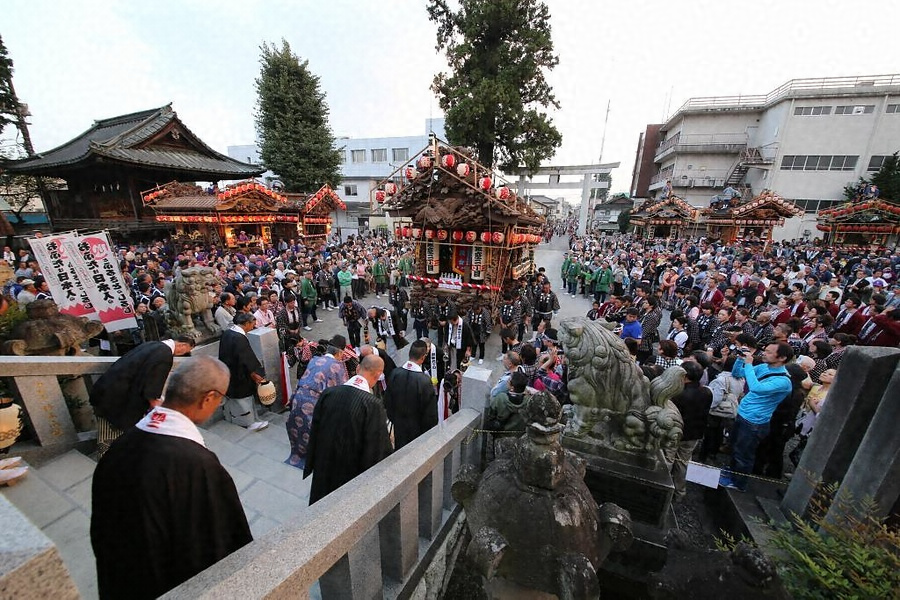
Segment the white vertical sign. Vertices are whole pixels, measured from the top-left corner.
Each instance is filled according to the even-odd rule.
[[[137,327],[132,301],[107,234],[105,232],[81,236],[73,236],[64,242],[64,246],[74,266],[101,321],[109,332]]]
[[[474,244],[472,247],[472,257],[471,272],[470,276],[471,280],[479,281],[484,279],[484,272],[483,268],[484,262],[484,244]]]
[[[99,320],[86,290],[71,261],[64,243],[72,234],[64,234],[59,236],[28,239],[29,243],[46,281],[54,301],[58,305],[60,313],[78,317],[86,317],[92,320]]]

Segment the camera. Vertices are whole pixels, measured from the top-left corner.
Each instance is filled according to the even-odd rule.
[[[737,346],[733,344],[729,346],[729,350],[734,354],[738,355],[739,356],[744,356],[746,353],[746,349]]]

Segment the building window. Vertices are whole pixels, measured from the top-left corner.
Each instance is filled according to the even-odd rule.
[[[344,185],[344,195],[349,197],[350,196],[358,196],[358,190],[357,185],[353,184]]]
[[[371,149],[372,162],[374,163],[387,162],[387,149],[382,148],[380,149]]]
[[[882,167],[885,161],[889,157],[885,156],[873,155],[870,159],[867,169],[868,172],[875,172],[879,171]]]
[[[351,150],[351,163],[366,163],[366,151],[363,149],[359,149],[357,150]]]
[[[780,170],[807,171],[823,171],[827,170],[836,171],[850,171],[855,170],[859,156],[843,155],[785,155],[782,160]]]
[[[888,104],[886,108],[886,113],[891,114],[900,114],[900,104]]]
[[[870,114],[874,112],[875,105],[850,105],[846,106],[837,106],[835,112],[836,115],[849,115]]]
[[[811,116],[830,115],[832,106],[799,106],[795,107],[794,114],[796,116]]]
[[[395,163],[408,161],[409,157],[409,148],[392,148],[392,161]]]

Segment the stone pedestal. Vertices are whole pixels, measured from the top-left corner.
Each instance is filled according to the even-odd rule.
[[[576,438],[563,436],[563,446],[573,451],[586,463],[585,481],[598,504],[612,502],[629,511],[634,522],[660,528],[665,526],[674,493],[674,485],[660,450],[659,460],[655,461],[650,458],[587,444]]]
[[[266,378],[276,384],[277,397],[273,407],[281,407],[283,401],[281,387],[279,383],[281,375],[281,356],[278,341],[277,333],[274,329],[264,327],[251,330],[247,335],[252,349],[264,367]]]
[[[873,435],[881,427],[896,428],[896,419],[876,420],[876,412],[881,404],[894,404],[892,415],[896,415],[897,395],[891,396],[886,391],[900,359],[900,349],[885,347],[851,347],[846,350],[836,379],[829,393],[827,402],[817,420],[815,428],[780,507],[787,514],[806,515],[810,501],[819,490],[822,483],[842,483],[842,488],[848,485],[845,479],[852,462],[856,464],[855,476],[868,477],[865,473],[872,464],[877,464],[883,434]],[[865,437],[869,437],[869,430],[873,430],[872,441],[866,444],[867,452],[860,452]],[[860,495],[854,493],[855,498],[861,499],[867,490]],[[871,491],[875,491],[871,484],[866,485]],[[890,412],[891,407],[885,407],[885,411]],[[853,493],[848,486],[847,491]]]

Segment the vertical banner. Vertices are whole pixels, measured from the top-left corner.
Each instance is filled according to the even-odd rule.
[[[426,269],[428,274],[437,274],[439,271],[439,242],[436,240],[430,240],[425,243],[426,257]]]
[[[469,265],[470,250],[468,247],[458,246],[453,246],[453,271],[458,274],[464,276],[465,272]]]
[[[81,280],[84,284],[89,298],[101,321],[109,332],[137,327],[132,301],[119,268],[106,232],[80,236],[73,236],[64,242],[64,246]]]
[[[472,261],[470,279],[474,281],[480,281],[484,279],[484,272],[483,268],[484,262],[484,244],[474,244],[472,247]]]
[[[60,313],[78,317],[86,317],[92,320],[99,320],[84,286],[75,269],[64,243],[70,238],[72,234],[65,234],[60,236],[29,239],[29,243],[36,259],[47,282],[54,301],[58,306]]]

